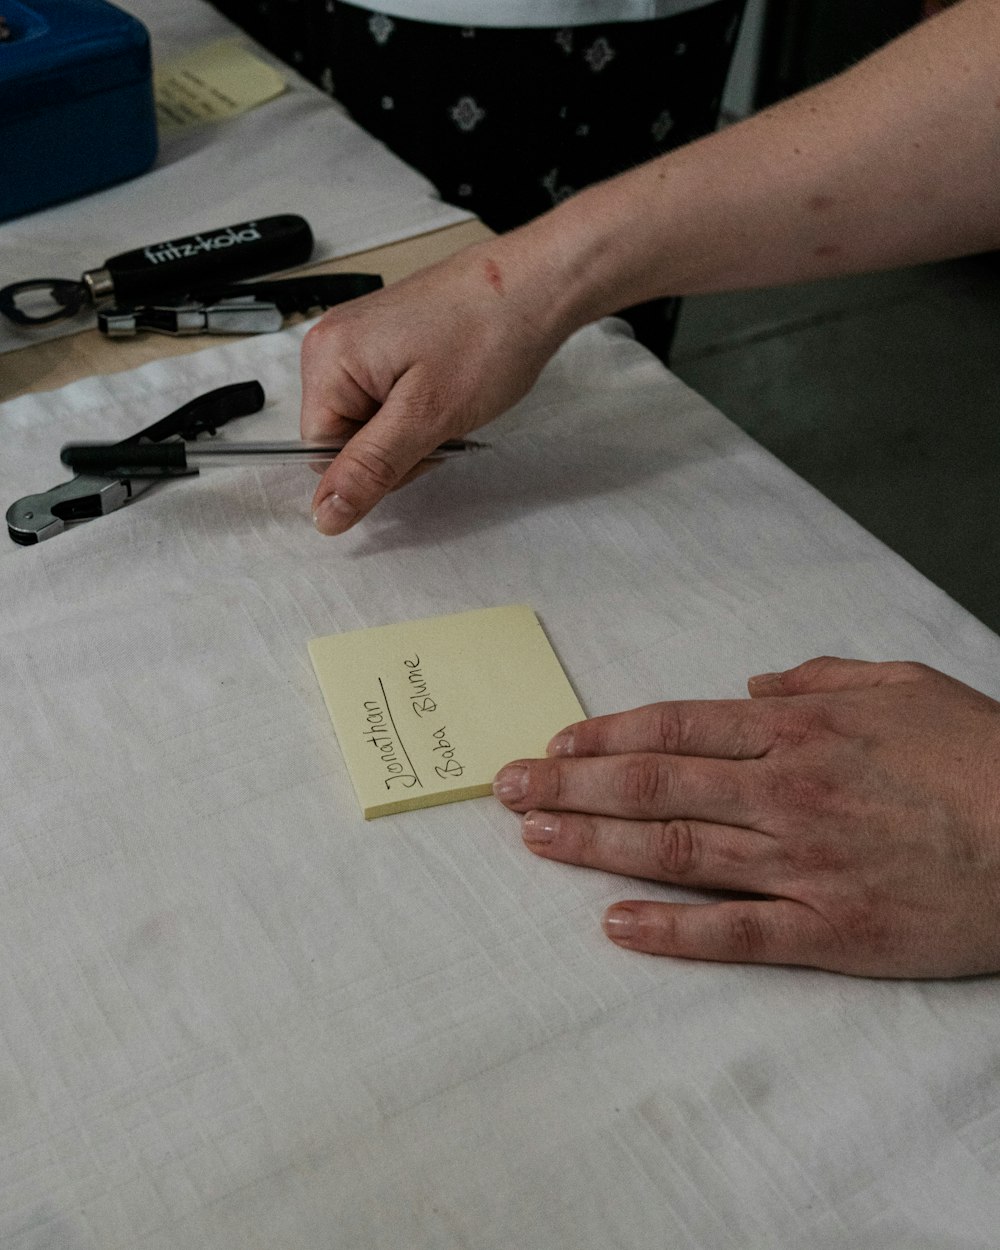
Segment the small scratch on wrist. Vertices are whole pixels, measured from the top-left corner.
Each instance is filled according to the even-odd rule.
[[[498,264],[493,258],[488,258],[484,263],[484,275],[488,283],[499,295],[503,295],[505,291],[502,275]]]

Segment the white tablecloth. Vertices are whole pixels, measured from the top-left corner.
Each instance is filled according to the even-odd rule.
[[[203,0],[119,0],[119,6],[142,20],[151,33],[154,61],[161,63],[217,39],[238,36],[258,56],[279,68],[290,86],[283,95],[229,121],[164,136],[154,170],[119,186],[0,225],[0,285],[31,278],[80,278],[82,271],[100,267],[107,258],[138,246],[272,214],[292,212],[307,218],[317,239],[313,260],[347,255],[470,219],[470,213],[442,202],[431,184],[353,123],[331,99],[240,32]],[[0,318],[0,353],[90,327],[94,317],[85,313],[72,320],[24,331]]]
[[[316,634],[522,600],[535,606],[589,714],[663,697],[741,696],[745,676],[823,653],[926,660],[997,695],[1000,640],[738,431],[607,322],[572,339],[525,402],[489,432],[495,451],[444,466],[391,499],[347,538],[324,540],[308,523],[312,476],[300,468],[234,471],[166,485],[125,509],[34,547],[0,554],[0,783],[0,1244],[7,1250],[355,1250],[496,1250],[946,1248],[996,1246],[1000,1217],[1000,1017],[997,979],[918,983],[859,980],[807,970],[706,965],[636,956],[610,945],[597,926],[602,907],[620,896],[681,897],[681,892],[536,859],[521,846],[516,820],[490,798],[363,822],[305,651]],[[206,388],[257,375],[272,401],[229,437],[296,435],[298,333],[284,333],[17,400],[0,409],[3,500],[59,481],[57,447],[69,438],[123,436]]]

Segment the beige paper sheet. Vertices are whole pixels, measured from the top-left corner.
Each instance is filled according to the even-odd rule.
[[[365,819],[487,795],[497,771],[513,758],[542,755],[551,736],[585,715],[533,610],[524,604],[451,614],[313,639],[308,648]]]
[[[155,70],[154,86],[158,128],[162,134],[196,125],[227,120],[271,100],[285,91],[286,83],[281,73],[255,56],[234,39],[223,39],[197,49]]]

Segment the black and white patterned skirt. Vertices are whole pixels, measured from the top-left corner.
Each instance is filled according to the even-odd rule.
[[[562,28],[462,27],[396,18],[341,0],[218,0],[215,5],[343,103],[355,120],[433,182],[445,200],[470,208],[494,229],[503,230],[525,222],[580,189],[711,131],[715,123],[745,0],[720,0],[668,18]]]

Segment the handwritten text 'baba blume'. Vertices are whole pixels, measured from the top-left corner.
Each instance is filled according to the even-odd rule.
[[[386,790],[397,788],[407,789],[422,785],[404,748],[398,740],[386,703],[381,700],[365,700],[364,707],[367,727],[363,732],[365,738],[379,754],[386,775],[383,779]],[[437,703],[428,692],[428,686],[421,670],[419,656],[402,660],[406,670],[408,700],[413,714],[419,720],[437,711]],[[464,766],[456,759],[455,751],[447,736],[447,726],[431,731],[435,774],[443,780],[457,779],[464,774]]]

